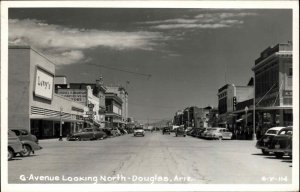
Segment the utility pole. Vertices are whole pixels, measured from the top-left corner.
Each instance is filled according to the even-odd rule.
[[[61,106],[60,109],[60,132],[59,141],[62,141],[62,112],[63,108]]]

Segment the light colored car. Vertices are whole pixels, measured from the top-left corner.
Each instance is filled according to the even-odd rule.
[[[273,139],[279,132],[281,130],[286,127],[273,127],[269,129],[268,129],[264,135],[265,136],[263,136],[257,141],[256,146],[257,149],[261,149],[262,153],[265,154],[269,154],[269,149],[268,149]]]
[[[138,127],[134,129],[134,136],[143,136],[144,137],[145,136],[145,132],[143,128],[142,127]]]
[[[207,132],[206,137],[206,138],[213,139],[218,139],[220,140],[225,139],[229,139],[229,140],[231,139],[233,134],[226,128],[221,128],[215,127],[217,128],[212,128]]]
[[[41,148],[43,147],[39,146],[37,137],[36,136],[31,134],[28,130],[24,129],[12,129],[13,133],[14,131],[16,135],[17,135],[21,142],[23,146],[23,149],[21,153],[20,152],[20,156],[30,156],[31,152],[33,155],[35,151],[38,150],[43,149]]]
[[[121,134],[120,130],[118,128],[114,127],[114,129],[113,127],[111,131],[114,136],[120,136]]]
[[[23,150],[22,144],[21,142],[14,132],[10,130],[8,130],[8,160],[10,160]]]

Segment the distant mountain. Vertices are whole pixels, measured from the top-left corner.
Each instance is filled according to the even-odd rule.
[[[161,120],[157,122],[151,123],[149,123],[150,126],[159,127],[167,126],[169,122],[171,125],[172,123],[172,119],[167,119],[165,120]]]

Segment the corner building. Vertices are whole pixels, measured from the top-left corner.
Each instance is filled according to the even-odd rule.
[[[292,125],[293,121],[292,100],[292,87],[293,65],[292,63],[293,53],[292,41],[287,43],[280,43],[273,47],[269,47],[262,51],[259,58],[255,60],[255,65],[252,69],[255,75],[255,99],[256,111],[258,118],[256,121],[258,126],[257,129],[266,129],[275,125],[279,126],[283,126]],[[263,132],[266,130],[262,130]]]
[[[83,127],[83,117],[85,106],[54,93],[55,64],[41,53],[29,46],[9,46],[8,69],[8,129],[24,129],[28,130],[39,138],[58,138],[60,134],[60,120],[62,120],[62,136],[64,137],[73,132],[74,132]]]

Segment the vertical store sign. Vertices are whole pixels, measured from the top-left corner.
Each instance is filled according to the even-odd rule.
[[[54,76],[38,67],[37,66],[36,71],[35,85],[34,92],[35,96],[50,100],[52,100],[53,94],[53,88]]]

